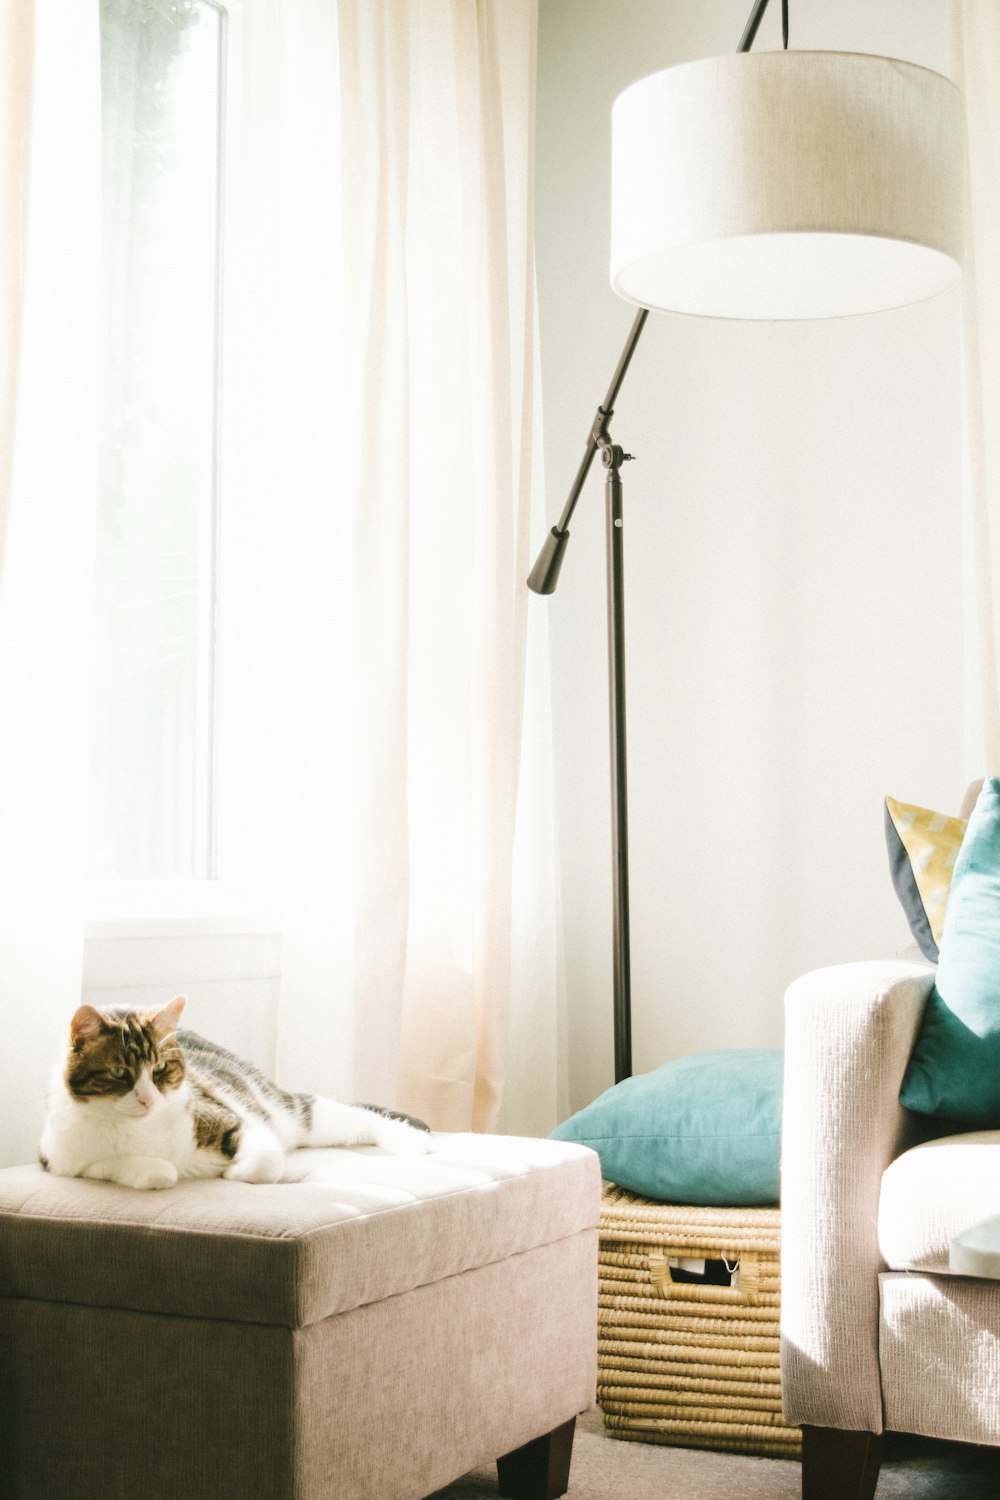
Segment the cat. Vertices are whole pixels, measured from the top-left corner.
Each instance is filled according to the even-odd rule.
[[[250,1183],[273,1183],[281,1178],[287,1152],[301,1146],[353,1146],[371,1144],[397,1154],[420,1154],[430,1149],[428,1132],[372,1109],[280,1089],[253,1065],[178,1025],[186,1000],[181,995],[158,1010],[100,1009],[83,1004],[72,1018],[67,1046],[53,1073],[40,1149],[41,1166],[55,1175],[101,1179],[142,1190],[168,1189],[182,1178],[222,1177]]]

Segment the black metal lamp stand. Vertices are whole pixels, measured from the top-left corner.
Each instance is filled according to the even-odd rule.
[[[648,314],[648,308],[638,310],[603,403],[598,407],[582,460],[558,525],[551,529],[528,579],[528,586],[539,595],[553,593],[569,537],[568,525],[596,453],[600,448],[606,473],[608,594],[608,638],[611,747],[613,886],[613,970],[615,1082],[632,1075],[626,730],[624,635],[624,562],[621,464],[632,457],[611,441],[608,426],[620,388]]]
[[[620,389],[650,310],[640,307],[634,319],[603,403],[599,406],[587,440],[585,452],[557,526],[551,529],[527,580],[529,588],[539,594],[551,594],[555,589],[569,535],[569,522],[598,448],[606,471],[608,624],[613,880],[613,980],[615,1083],[632,1075],[631,1018],[630,923],[629,891],[624,626],[623,522],[621,464],[632,457],[611,441],[608,425]],[[756,0],[736,51],[749,52],[769,0]],[[787,48],[787,0],[782,0],[783,42]]]

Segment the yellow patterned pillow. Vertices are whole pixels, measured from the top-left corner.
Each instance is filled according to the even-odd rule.
[[[912,933],[925,957],[936,963],[955,861],[967,827],[966,820],[895,800],[888,796],[885,800],[885,830],[894,887],[903,907]]]

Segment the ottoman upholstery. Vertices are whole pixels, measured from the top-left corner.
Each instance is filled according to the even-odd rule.
[[[473,1467],[523,1446],[592,1404],[596,1379],[596,1265],[601,1183],[597,1156],[567,1143],[497,1137],[445,1136],[427,1157],[395,1158],[372,1151],[308,1151],[289,1159],[289,1181],[267,1186],[218,1181],[185,1182],[165,1192],[142,1193],[105,1183],[54,1178],[34,1166],[0,1171],[0,1450],[5,1500],[36,1500],[61,1494],[115,1500],[141,1493],[150,1500],[183,1494],[191,1500],[418,1500]]]

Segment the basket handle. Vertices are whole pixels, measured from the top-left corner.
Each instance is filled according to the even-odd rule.
[[[760,1264],[758,1256],[752,1253],[741,1254],[735,1261],[735,1267],[738,1271],[738,1283],[729,1288],[710,1285],[700,1286],[690,1283],[677,1283],[671,1278],[668,1252],[651,1251],[648,1258],[650,1277],[652,1284],[659,1296],[668,1299],[676,1295],[682,1295],[685,1299],[698,1298],[734,1300],[740,1303],[753,1304],[757,1302],[760,1288]],[[726,1258],[717,1255],[706,1257],[712,1259]]]

